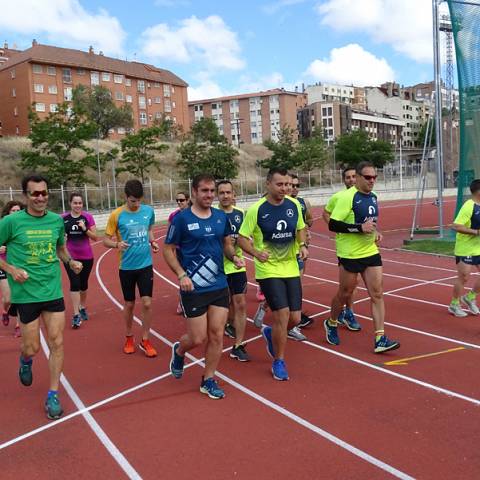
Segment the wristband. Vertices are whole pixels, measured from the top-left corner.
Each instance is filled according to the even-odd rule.
[[[178,280],[180,281],[184,278],[187,277],[187,273],[186,272],[182,273],[182,274],[178,276]]]

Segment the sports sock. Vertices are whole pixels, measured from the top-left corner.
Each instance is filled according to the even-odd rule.
[[[384,330],[377,330],[379,331],[375,331],[375,340],[377,341],[381,340],[380,339],[384,334]]]
[[[457,298],[452,298],[451,303],[451,305],[459,305],[460,303],[459,299]]]
[[[337,327],[338,323],[337,320],[334,320],[330,318],[327,321],[328,325],[332,327]]]
[[[31,356],[26,356],[22,354],[20,357],[20,360],[22,364],[32,364],[32,360],[33,360]]]
[[[47,396],[47,398],[52,398],[50,397],[54,396],[58,394],[58,391],[56,390],[49,390]]]
[[[476,298],[476,293],[472,290],[466,294],[466,299],[469,301],[474,301]]]

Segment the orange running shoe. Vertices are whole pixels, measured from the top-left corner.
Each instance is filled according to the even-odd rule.
[[[135,348],[134,339],[133,335],[131,335],[126,337],[125,346],[124,344],[123,350],[125,354],[132,354],[135,352]]]
[[[157,356],[157,352],[151,344],[149,340],[150,339],[142,339],[142,340],[139,344],[139,348],[144,352],[147,357],[152,358],[156,356]]]

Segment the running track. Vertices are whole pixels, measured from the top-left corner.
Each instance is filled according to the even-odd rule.
[[[228,397],[221,401],[212,401],[198,392],[202,361],[202,349],[194,350],[182,381],[173,379],[168,372],[171,345],[184,331],[184,319],[174,314],[177,301],[176,283],[159,254],[155,259],[155,271],[153,342],[159,353],[157,359],[147,359],[140,352],[128,357],[121,352],[123,340],[116,253],[95,245],[97,263],[92,278],[89,309],[92,319],[76,331],[65,330],[66,359],[61,397],[66,414],[59,422],[49,422],[41,409],[47,383],[46,355],[39,354],[34,363],[34,384],[27,389],[17,382],[18,341],[10,336],[12,327],[0,329],[2,402],[0,417],[0,466],[2,479],[90,478],[199,479],[384,479],[388,478],[471,479],[480,478],[480,459],[478,452],[480,390],[476,369],[480,359],[480,325],[476,318],[455,319],[446,313],[455,271],[452,259],[391,250],[407,237],[413,209],[412,200],[383,204],[381,228],[385,233],[384,265],[388,334],[402,343],[401,349],[382,356],[372,354],[372,327],[365,289],[358,288],[356,312],[364,328],[359,334],[340,330],[341,346],[332,348],[325,341],[321,321],[326,317],[329,303],[336,287],[337,269],[331,236],[320,220],[316,222],[304,286],[304,309],[318,320],[307,332],[308,342],[288,341],[287,360],[291,381],[275,383],[269,371],[271,364],[259,331],[251,323],[247,328],[248,350],[254,360],[244,365],[227,357],[231,341],[225,339],[225,353],[217,373]],[[427,201],[424,206],[424,225],[435,225],[436,208]],[[248,313],[251,318],[257,306],[252,286],[248,294]],[[386,365],[382,362],[421,356],[402,365]],[[454,201],[446,203],[446,219],[452,216]],[[253,281],[252,263],[248,262],[249,278]],[[158,227],[158,237],[165,235],[165,227]],[[448,351],[426,358],[423,355]]]

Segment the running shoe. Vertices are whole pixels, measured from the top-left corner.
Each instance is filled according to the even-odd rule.
[[[149,339],[142,339],[138,346],[144,352],[147,357],[152,358],[157,356],[157,352],[153,346],[152,347],[151,343]]]
[[[467,295],[461,297],[461,302],[465,304],[473,315],[478,315],[480,312],[475,299],[471,300],[468,299]]]
[[[244,346],[245,345],[239,345],[238,347],[234,346],[231,351],[230,353],[230,357],[237,360],[242,362],[246,362],[250,361],[250,358]]]
[[[184,357],[183,357],[176,353],[177,350],[180,345],[180,342],[175,342],[172,346],[172,353],[170,365],[170,370],[172,374],[176,379],[180,379],[182,377],[184,368]]]
[[[225,336],[234,339],[236,338],[236,331],[234,326],[228,323],[225,326],[224,332]]]
[[[79,309],[79,313],[82,320],[83,321],[88,321],[89,319],[88,313],[84,307],[83,307]]]
[[[289,330],[287,334],[288,338],[298,341],[303,341],[307,339],[307,337],[303,334],[298,326],[296,326]]]
[[[82,323],[82,319],[80,315],[81,314],[77,314],[73,316],[72,321],[72,328],[74,329],[79,329]]]
[[[301,319],[298,325],[296,325],[300,328],[304,328],[309,326],[314,323],[314,319],[302,312],[301,315]]]
[[[126,354],[132,354],[134,353],[136,349],[133,335],[129,335],[131,336],[126,336],[125,345],[124,343],[123,352]]]
[[[361,326],[356,319],[356,318],[352,310],[348,308],[344,308],[337,319],[339,323],[340,324],[348,328],[349,330],[354,331],[359,331],[361,330]]]
[[[202,380],[200,388],[200,392],[206,394],[213,399],[221,399],[225,397],[224,391],[219,387],[217,382],[213,378],[209,378],[205,379],[202,376]]]
[[[63,412],[57,393],[53,395],[49,395],[46,400],[45,405],[45,410],[49,419],[53,420],[58,419],[62,416]]]
[[[6,312],[2,314],[2,322],[4,326],[8,326],[10,321],[10,319],[8,313],[6,313]]]
[[[328,319],[324,321],[324,326],[326,333],[326,338],[328,343],[332,345],[339,345],[340,341],[338,335],[337,328],[338,327],[329,325],[328,320]]]
[[[25,386],[29,386],[31,385],[33,380],[32,367],[32,363],[33,363],[32,359],[26,362],[23,360],[22,356],[20,356],[20,360],[19,377],[21,383]]]
[[[183,315],[183,309],[181,304],[180,301],[177,305],[176,312],[178,315]]]
[[[269,326],[264,327],[264,328],[262,332],[262,336],[263,336],[266,342],[267,353],[273,358],[275,358],[275,354],[272,340],[271,327]]]
[[[377,353],[383,353],[388,351],[397,349],[400,347],[400,343],[389,339],[384,335],[382,335],[379,340],[375,340],[375,347],[374,352]]]
[[[21,331],[19,326],[17,326],[19,325],[15,326],[14,331],[14,338],[20,338],[21,336]]]
[[[263,293],[260,288],[261,287],[257,287],[256,297],[257,301],[261,302],[265,301],[265,297]]]
[[[448,312],[452,314],[457,317],[461,317],[460,318],[468,316],[468,314],[463,310],[459,304],[455,304],[451,303],[448,308]]]
[[[277,380],[281,381],[285,381],[289,380],[289,378],[288,374],[284,360],[280,359],[278,359],[273,361],[272,366],[272,374],[274,379]]]

